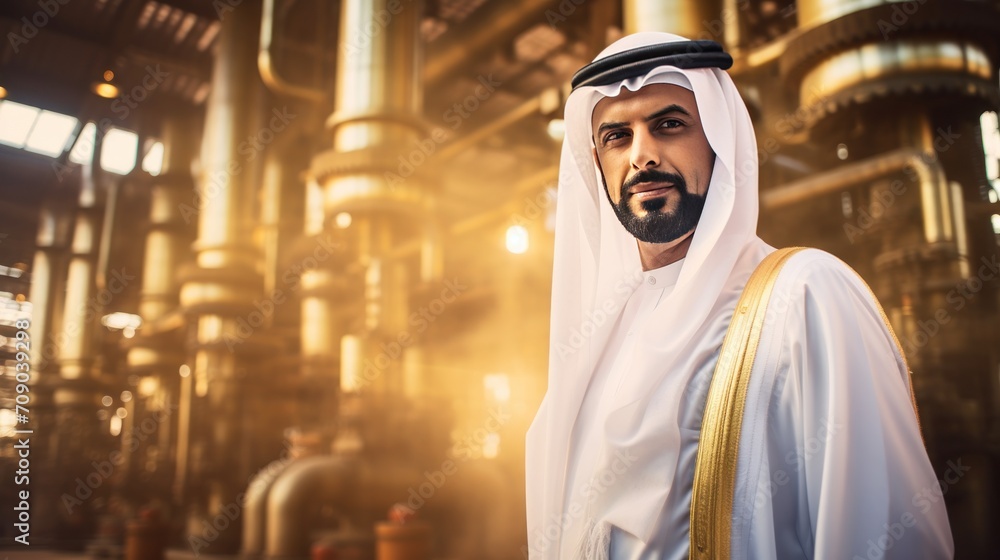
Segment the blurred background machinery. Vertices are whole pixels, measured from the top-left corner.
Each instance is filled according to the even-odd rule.
[[[856,268],[872,285],[902,341],[913,373],[925,440],[943,483],[925,498],[947,501],[959,558],[986,558],[999,523],[1000,355],[997,349],[1000,201],[1000,3],[994,1],[746,0],[517,0],[9,0],[0,8],[0,325],[4,367],[0,395],[0,463],[15,471],[15,322],[31,321],[31,541],[35,545],[145,558],[167,545],[173,555],[209,554],[258,558],[352,557],[513,559],[525,557],[523,437],[546,387],[552,236],[563,104],[571,75],[621,34],[652,29],[723,42],[735,58],[732,74],[754,118],[760,158],[761,236],[775,246],[808,245],[830,250]],[[0,512],[5,544],[17,535],[10,509]],[[14,503],[14,485],[3,484],[3,503]]]

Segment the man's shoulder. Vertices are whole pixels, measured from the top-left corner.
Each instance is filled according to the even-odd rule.
[[[773,296],[783,297],[802,301],[805,297],[835,306],[853,301],[871,301],[872,295],[866,283],[856,271],[836,256],[820,249],[807,248],[796,253],[787,260],[781,270],[775,284]]]

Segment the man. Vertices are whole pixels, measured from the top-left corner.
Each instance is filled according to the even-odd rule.
[[[730,77],[723,71],[732,61],[717,45],[662,33],[639,33],[615,42],[574,78],[574,92],[568,97],[558,196],[548,391],[527,436],[528,553],[531,559],[680,559],[689,557],[689,518],[696,459],[708,391],[734,308],[753,270],[773,250],[755,235],[758,214],[757,151],[750,117]],[[903,559],[952,557],[953,544],[943,500],[920,499],[938,485],[921,439],[905,361],[875,299],[854,272],[830,254],[808,249],[789,258],[777,277],[766,312],[743,409],[732,510],[712,513],[730,524],[731,558]]]

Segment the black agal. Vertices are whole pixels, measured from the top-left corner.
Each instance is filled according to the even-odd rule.
[[[600,86],[643,75],[655,67],[667,65],[683,69],[714,67],[725,70],[732,66],[734,60],[717,42],[709,40],[694,40],[663,43],[639,47],[608,56],[585,66],[575,73],[571,81],[573,90],[583,86]]]

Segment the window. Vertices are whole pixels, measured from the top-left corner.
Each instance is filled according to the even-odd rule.
[[[73,117],[5,100],[0,102],[0,143],[52,157],[62,154],[77,128],[78,120]]]
[[[1,101],[0,106],[0,142],[18,148],[23,148],[32,126],[39,112],[36,108],[8,101]]]
[[[982,114],[980,118],[981,127],[986,166],[987,178],[995,191],[1000,192],[1000,125],[997,113],[992,111],[987,111]],[[990,200],[993,201],[992,195]]]
[[[124,175],[132,171],[136,164],[138,153],[138,136],[133,132],[115,128],[111,128],[104,136],[101,153],[100,166],[106,171]]]
[[[141,169],[153,176],[158,176],[162,171],[164,148],[162,142],[156,140],[149,149],[143,159]]]
[[[94,147],[96,139],[96,125],[92,122],[88,122],[84,127],[70,152],[69,159],[72,163],[83,164],[90,163],[93,157]]]
[[[69,141],[77,126],[78,120],[72,117],[48,111],[42,111],[35,123],[25,145],[26,150],[53,157],[61,155],[66,148]]]

